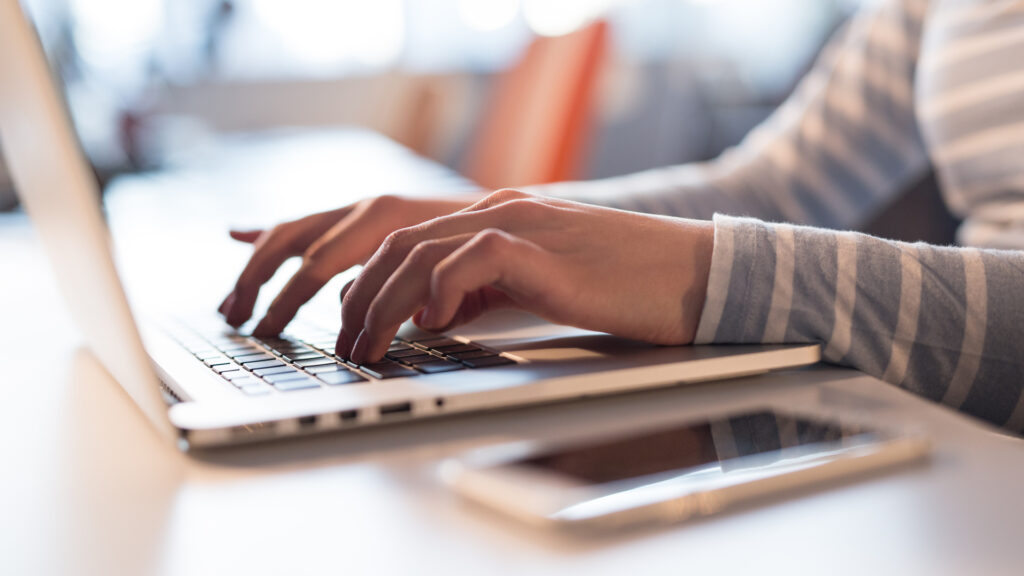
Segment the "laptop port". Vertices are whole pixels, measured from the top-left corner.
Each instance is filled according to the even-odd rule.
[[[298,418],[298,422],[301,428],[310,428],[316,425],[317,418],[314,414],[310,416],[307,416]]]
[[[344,423],[350,423],[354,422],[358,419],[359,411],[357,410],[347,410],[339,412],[339,416],[340,420]]]
[[[441,408],[445,405],[445,401],[444,398],[436,398],[434,403],[437,408]]]
[[[393,417],[399,415],[408,415],[411,411],[412,407],[411,402],[404,402],[398,403],[382,405],[379,410],[381,417]]]

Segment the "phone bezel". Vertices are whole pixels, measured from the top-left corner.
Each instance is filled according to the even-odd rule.
[[[567,441],[522,441],[479,449],[444,463],[441,469],[444,481],[465,497],[535,525],[545,526],[605,528],[644,522],[673,522],[716,513],[736,503],[922,458],[930,451],[930,444],[920,431],[907,427],[878,426],[870,422],[832,414],[760,406],[710,416],[706,419],[739,417],[766,410],[792,417],[830,424],[864,426],[866,433],[846,439],[860,438],[864,441],[843,446],[840,442],[825,443],[829,450],[820,450],[821,444],[787,448],[785,459],[772,458],[779,452],[768,452],[729,460],[745,468],[758,469],[759,460],[767,463],[759,468],[770,470],[770,474],[738,482],[689,483],[689,489],[665,490],[663,497],[654,497],[647,493],[659,485],[682,477],[707,466],[692,467],[605,483],[591,484],[554,472],[521,464],[525,459],[584,444],[666,428],[666,424],[600,434]],[[631,507],[611,507],[607,513],[578,513],[589,503],[608,499],[631,491],[639,504]],[[806,466],[796,466],[786,471],[784,464],[804,457]],[[830,457],[813,460],[814,454]],[[686,420],[696,423],[705,418]]]

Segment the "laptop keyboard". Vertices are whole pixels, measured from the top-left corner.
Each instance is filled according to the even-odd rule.
[[[462,342],[439,335],[427,335],[410,339],[396,338],[381,362],[358,365],[334,355],[335,335],[316,329],[301,331],[301,336],[286,335],[263,339],[236,333],[220,327],[212,327],[207,331],[184,327],[171,334],[181,345],[242,393],[253,396],[337,386],[367,384],[388,378],[409,377],[468,369],[478,369],[511,364],[515,361],[495,351],[473,343]]]

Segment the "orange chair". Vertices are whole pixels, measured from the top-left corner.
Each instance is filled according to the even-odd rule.
[[[485,110],[479,131],[467,151],[464,174],[485,187],[493,188],[539,184],[579,177],[579,165],[586,147],[589,126],[601,68],[604,61],[609,41],[607,21],[597,21],[577,31],[560,37],[540,38],[533,41],[520,62],[497,79],[493,95]]]

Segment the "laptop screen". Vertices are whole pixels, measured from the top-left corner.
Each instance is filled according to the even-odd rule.
[[[129,149],[131,112],[124,104],[129,87],[125,72],[105,64],[101,53],[87,58],[88,51],[82,49],[83,42],[87,42],[87,37],[82,34],[82,15],[91,14],[86,8],[91,3],[73,0],[69,2],[53,0],[21,0],[22,7],[33,24],[69,113],[77,139],[95,172],[103,179],[134,165]]]

